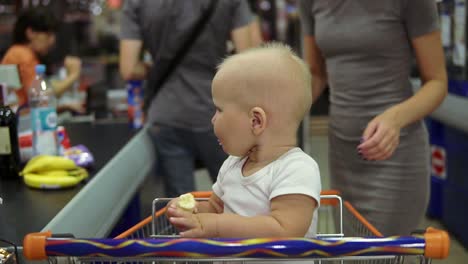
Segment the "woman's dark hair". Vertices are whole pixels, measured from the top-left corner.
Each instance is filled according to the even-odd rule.
[[[32,8],[22,11],[18,17],[14,27],[13,36],[13,44],[24,44],[29,42],[26,33],[27,28],[31,28],[33,31],[40,32],[55,32],[57,29],[57,21],[53,14],[46,9],[41,7],[35,7],[37,8]]]

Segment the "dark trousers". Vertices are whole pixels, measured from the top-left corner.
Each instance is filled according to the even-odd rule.
[[[157,166],[163,177],[165,186],[166,197],[175,197],[188,192],[194,191],[195,187],[194,175],[195,165],[195,160],[200,160],[203,166],[207,168],[213,182],[216,180],[219,170],[222,164],[227,157],[218,142],[212,130],[200,132],[196,132],[188,130],[157,125],[152,125],[149,130],[154,145],[157,158]]]

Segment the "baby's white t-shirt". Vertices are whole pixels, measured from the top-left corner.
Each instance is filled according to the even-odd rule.
[[[229,156],[222,166],[219,173],[217,180],[213,186],[214,193],[224,202],[224,213],[233,213],[244,216],[270,215],[270,201],[277,196],[288,194],[303,194],[311,197],[317,201],[317,207],[313,215],[311,225],[305,237],[315,237],[317,230],[317,210],[320,203],[321,180],[318,165],[313,159],[299,148],[293,148],[257,172],[247,177],[243,176],[242,171],[242,167],[246,160],[246,156],[242,158],[233,156]]]

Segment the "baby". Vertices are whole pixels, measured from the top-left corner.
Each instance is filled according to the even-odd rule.
[[[311,79],[308,68],[303,61],[299,58],[285,45],[274,43],[229,57],[219,67],[212,84],[212,97],[217,110],[212,119],[215,133],[224,151],[230,155],[221,167],[217,180],[213,186],[213,193],[208,202],[198,202],[193,210],[189,211],[177,207],[178,198],[171,201],[166,208],[170,223],[179,229],[181,237],[314,237],[316,232],[317,210],[319,205],[321,186],[319,170],[315,161],[296,146],[298,128],[302,119],[308,114],[311,104]]]

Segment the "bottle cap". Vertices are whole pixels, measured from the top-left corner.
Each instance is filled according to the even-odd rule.
[[[35,68],[36,74],[44,74],[46,70],[46,66],[43,64],[37,64]]]

